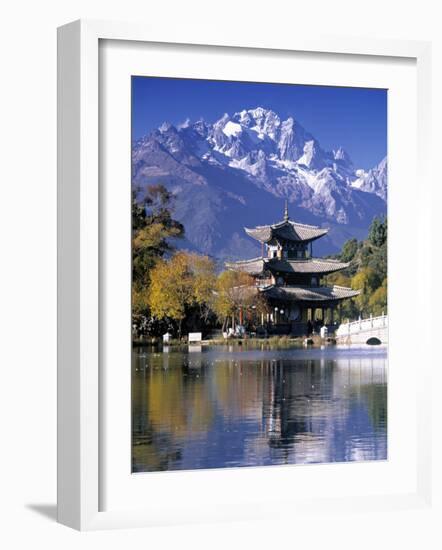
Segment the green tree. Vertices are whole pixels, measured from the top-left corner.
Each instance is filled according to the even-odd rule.
[[[358,250],[358,242],[356,238],[352,238],[352,239],[346,241],[343,246],[342,249],[340,256],[341,261],[346,262],[351,262],[354,258]]]
[[[387,240],[387,219],[382,217],[375,217],[372,222],[369,231],[368,239],[371,244],[378,247],[382,246]]]
[[[377,273],[380,284],[387,276],[387,244],[385,243],[380,247],[372,251],[372,254],[368,257],[363,265],[372,269]]]
[[[350,266],[341,272],[332,274],[327,276],[327,282],[343,286],[349,286],[356,290],[360,290],[361,294],[353,300],[347,300],[341,304],[343,318],[353,319],[361,315],[366,316],[371,314],[378,315],[387,311],[387,238],[388,229],[386,217],[375,217],[370,227],[367,239],[359,242],[355,239],[351,239],[344,243],[342,250],[338,257],[341,261],[350,262]]]
[[[172,218],[171,212],[173,196],[163,185],[151,185],[146,188],[145,193],[141,199],[137,196],[141,191],[134,191],[132,199],[132,253],[133,283],[136,287],[148,285],[149,279],[149,273],[156,261],[166,253],[175,250],[170,239],[184,236],[184,228],[182,224]]]
[[[147,324],[150,317],[148,301],[148,290],[150,282],[150,274],[157,261],[174,250],[171,239],[183,237],[184,233],[184,228],[182,224],[172,218],[173,195],[162,185],[151,185],[146,187],[144,194],[141,189],[133,190],[132,199],[132,313],[133,323],[140,331],[140,327]]]

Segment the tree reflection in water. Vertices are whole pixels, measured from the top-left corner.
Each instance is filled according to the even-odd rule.
[[[181,351],[155,352],[139,349],[134,350],[132,395],[133,401],[133,472],[227,467],[387,459],[387,410],[386,351],[381,349],[335,350],[253,350],[235,351],[226,347],[213,347],[194,352]]]

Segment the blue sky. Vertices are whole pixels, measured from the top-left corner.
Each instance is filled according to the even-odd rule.
[[[369,169],[376,165],[387,153],[387,90],[377,89],[238,82],[234,82],[148,77],[132,77],[132,135],[134,139],[141,137],[166,121],[176,125],[189,118],[193,121],[203,117],[207,122],[214,122],[226,112],[230,114],[241,110],[260,106],[274,110],[283,118],[293,116],[318,140],[324,149],[329,150],[342,146],[347,150],[357,168]]]

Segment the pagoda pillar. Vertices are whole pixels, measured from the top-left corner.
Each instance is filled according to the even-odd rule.
[[[301,322],[306,323],[308,322],[309,311],[309,308],[304,308],[304,306],[301,310]]]

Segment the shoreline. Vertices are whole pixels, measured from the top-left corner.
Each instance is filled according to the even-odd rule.
[[[255,346],[279,349],[290,348],[305,349],[314,348],[318,349],[323,348],[339,348],[344,345],[347,347],[359,347],[361,344],[343,344],[338,342],[334,337],[322,338],[318,335],[314,335],[307,337],[296,337],[292,338],[285,336],[277,336],[265,338],[242,338],[220,339],[204,339],[198,342],[192,342],[173,340],[169,342],[163,342],[157,338],[142,339],[132,340],[132,349],[147,347],[161,348],[165,347],[170,348],[189,348],[199,346],[203,347],[232,346],[238,348],[257,347]],[[374,348],[379,347],[383,347],[383,344],[368,346]]]
[[[287,336],[272,336],[274,337],[260,338],[230,338],[226,339],[222,338],[206,339],[202,339],[201,341],[189,343],[187,340],[181,340],[173,339],[168,342],[163,342],[160,338],[132,339],[132,347],[153,346],[177,346],[200,345],[238,345],[238,346],[250,344],[262,344],[303,345],[304,340],[308,338],[315,340],[320,339],[318,336],[306,337],[295,337],[291,338]]]

